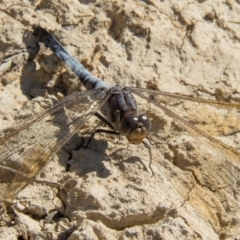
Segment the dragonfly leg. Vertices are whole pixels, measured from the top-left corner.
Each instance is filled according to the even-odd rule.
[[[98,129],[94,131],[91,135],[85,146],[83,146],[83,148],[87,148],[92,139],[96,133],[100,133],[101,132],[115,135],[119,135],[119,132],[114,130],[99,129]]]
[[[149,166],[148,164],[150,171],[151,169],[152,174],[151,178],[152,176],[153,178],[154,174],[153,170],[151,166],[152,162],[152,155],[151,144],[150,146],[151,143],[148,138],[145,138],[149,141],[148,143],[145,139],[141,142],[146,146],[144,147],[148,148],[150,157]]]
[[[103,116],[97,112],[94,114],[99,120],[100,120],[107,125],[112,129],[115,130],[115,128],[110,121],[109,121]]]
[[[113,131],[107,132],[105,133],[109,133],[112,134],[117,135],[119,136],[119,140],[121,140],[121,134],[119,134],[119,133],[116,129],[111,122],[108,121],[105,117],[100,114],[100,113],[97,112],[93,115],[95,116],[104,123],[110,127]],[[116,121],[116,125],[118,130],[120,123],[120,113],[118,109],[115,113]],[[116,134],[114,133],[111,132],[116,132]],[[106,131],[105,129],[103,132]]]

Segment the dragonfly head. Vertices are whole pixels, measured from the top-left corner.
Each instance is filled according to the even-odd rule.
[[[149,119],[146,115],[142,114],[141,114],[137,116],[129,116],[122,119],[120,126],[120,134],[126,137],[130,143],[135,144],[140,144],[142,141],[147,135],[151,128],[151,123]]]

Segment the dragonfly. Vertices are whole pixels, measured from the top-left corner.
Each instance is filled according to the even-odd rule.
[[[156,99],[160,96],[173,99],[193,102],[210,105],[214,107],[237,110],[240,110],[240,104],[195,97],[188,95],[166,92],[152,89],[133,87],[123,87],[119,85],[111,86],[101,79],[94,76],[76,59],[70,55],[66,49],[55,39],[53,35],[40,26],[34,26],[34,35],[60,59],[73,71],[88,91],[82,92],[77,92],[65,97],[52,106],[26,119],[23,124],[7,130],[0,139],[0,162],[3,168],[6,163],[10,166],[15,166],[13,171],[14,175],[3,196],[4,201],[11,202],[15,199],[19,192],[25,188],[34,180],[36,176],[44,167],[57,153],[66,142],[83,127],[85,123],[89,122],[90,118],[94,115],[109,126],[109,130],[99,130],[105,132],[126,137],[130,144],[138,144],[143,143],[147,148],[151,149],[150,145],[147,141],[151,126],[150,118],[145,114],[138,114],[136,101],[134,96],[137,96],[152,104],[159,109],[166,115],[178,123],[191,135],[198,138],[204,144],[215,152],[230,165],[234,165],[238,170],[240,162],[240,153],[235,149],[231,147],[219,140],[209,135],[179,115]],[[150,164],[152,159],[150,150]]]

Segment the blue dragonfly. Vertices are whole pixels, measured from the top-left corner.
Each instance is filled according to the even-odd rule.
[[[153,104],[168,116],[178,123],[191,135],[200,139],[208,147],[212,149],[220,155],[222,159],[227,159],[237,166],[240,164],[240,153],[236,150],[204,132],[161,103],[155,100],[153,96],[160,96],[179,100],[190,101],[214,106],[218,108],[235,109],[240,109],[240,104],[204,99],[181,94],[177,94],[154,90],[134,87],[110,86],[102,80],[92,75],[84,66],[68,53],[66,49],[48,32],[39,25],[34,28],[34,35],[49,48],[75,73],[87,90],[84,92],[77,92],[65,97],[49,108],[28,118],[24,123],[6,132],[4,136],[0,138],[0,163],[5,167],[3,163],[10,162],[9,166],[16,164],[15,162],[20,159],[17,163],[17,167],[13,170],[14,176],[3,196],[3,200],[10,202],[14,200],[18,193],[26,187],[33,181],[35,177],[69,139],[81,129],[86,122],[94,115],[109,126],[109,130],[97,130],[96,132],[105,132],[126,137],[131,144],[138,144],[143,143],[150,151],[150,167],[152,159],[150,143],[148,141],[148,135],[151,130],[151,122],[147,115],[143,114],[138,114],[136,101],[134,97],[134,94]],[[36,134],[34,136],[31,131],[35,129]]]

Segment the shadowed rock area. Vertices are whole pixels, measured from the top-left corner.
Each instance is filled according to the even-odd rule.
[[[54,35],[59,42],[95,76],[112,85],[139,87],[189,95],[202,98],[228,102],[240,103],[240,1],[177,1],[139,0],[123,1],[119,0],[101,1],[94,0],[20,1],[0,1],[0,133],[0,137],[12,126],[16,127],[24,123],[27,118],[51,106],[63,97],[79,91],[85,91],[84,87],[76,77],[51,51],[40,44],[33,34],[32,26],[39,25]],[[106,134],[96,134],[88,148],[80,148],[95,129],[107,127],[94,117],[84,124],[80,132],[71,139],[55,156],[30,185],[21,192],[9,207],[2,204],[0,219],[0,239],[66,239],[70,240],[109,239],[129,240],[138,239],[240,239],[240,197],[239,193],[240,175],[240,155],[233,159],[231,154],[219,151],[206,140],[188,132],[176,120],[167,116],[156,106],[140,98],[136,98],[140,114],[144,112],[152,119],[152,130],[148,135],[154,143],[152,147],[154,177],[149,168],[149,151],[142,145],[130,145],[126,139]],[[240,136],[239,131],[239,110],[215,108],[211,106],[158,96],[149,97],[160,102],[209,135],[239,151]],[[2,200],[4,191],[13,178],[14,173],[11,169],[17,169],[15,157],[8,163],[0,162],[0,185]],[[48,141],[48,133],[52,130],[52,125],[39,123],[36,127],[29,130],[26,134]],[[15,151],[14,146],[9,151]],[[23,136],[18,141],[23,141]]]

